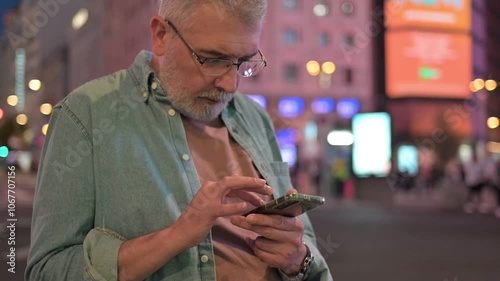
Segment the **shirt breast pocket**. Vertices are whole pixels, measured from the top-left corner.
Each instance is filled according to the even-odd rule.
[[[287,190],[293,188],[290,177],[289,168],[287,162],[271,162],[270,165],[271,171],[270,175],[266,179],[266,180],[270,186],[274,188],[275,195],[281,195],[285,194]]]

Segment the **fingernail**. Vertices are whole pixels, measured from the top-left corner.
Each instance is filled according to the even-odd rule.
[[[246,217],[246,221],[249,223],[255,223],[256,221],[255,215],[249,215]]]
[[[247,237],[245,237],[245,240],[247,244],[251,247],[253,247],[253,240],[251,238]]]
[[[262,206],[266,204],[266,202],[265,201],[261,199],[260,202],[261,207]]]
[[[260,184],[265,184],[266,182],[266,180],[262,179],[259,178],[258,181]]]
[[[234,224],[239,224],[240,220],[240,218],[238,217],[231,217],[230,220],[231,223]]]

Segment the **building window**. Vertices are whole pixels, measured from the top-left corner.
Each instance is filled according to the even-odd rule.
[[[286,9],[289,10],[297,10],[298,8],[298,0],[283,0],[283,4]]]
[[[351,68],[346,68],[344,72],[344,77],[346,86],[347,85],[352,85],[353,81],[353,72]]]
[[[292,29],[285,29],[283,32],[283,39],[285,43],[289,45],[293,45],[297,43],[298,41],[298,33],[296,30]]]
[[[329,34],[326,32],[322,32],[318,34],[318,42],[321,47],[327,47],[329,44]]]
[[[296,64],[286,64],[285,67],[285,81],[288,82],[296,82],[298,79],[298,68]]]
[[[345,15],[349,16],[353,14],[354,10],[354,5],[350,2],[344,2],[341,6],[342,13]]]
[[[318,17],[324,17],[328,15],[329,13],[329,8],[326,2],[322,1],[318,3],[313,7],[313,13]]]
[[[352,34],[346,34],[343,38],[343,43],[345,47],[349,49],[350,48],[354,46],[354,38]]]

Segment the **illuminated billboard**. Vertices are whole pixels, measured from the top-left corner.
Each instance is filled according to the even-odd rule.
[[[471,28],[471,0],[428,0],[424,1],[420,0],[385,0],[385,24],[388,29],[403,28],[419,28],[459,31],[468,32]]]
[[[392,144],[391,139],[391,118],[389,114],[384,112],[376,112],[374,113],[361,113],[354,115],[352,124],[352,133],[354,137],[352,159],[354,173],[359,177],[370,177],[368,176],[384,177],[388,175],[391,170]]]
[[[472,68],[471,39],[467,34],[422,32],[418,31],[392,31],[386,33],[386,84],[388,96],[392,98],[417,97],[446,98],[467,98],[470,92],[469,85],[472,78]]]

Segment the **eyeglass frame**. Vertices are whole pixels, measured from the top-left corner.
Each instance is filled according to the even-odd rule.
[[[220,74],[212,75],[214,74],[208,74],[204,72],[203,73],[210,76],[221,76],[227,73],[231,68],[234,64],[237,68],[237,74],[242,77],[246,78],[254,76],[267,66],[267,60],[259,48],[258,53],[262,58],[259,60],[244,60],[237,63],[227,59],[211,58],[206,58],[197,54],[193,49],[183,37],[178,30],[170,20],[164,18],[164,20],[173,30],[179,37],[188,50],[190,51],[192,56],[193,56],[203,69],[203,65],[209,60],[214,61],[228,62],[228,66],[226,71]],[[245,76],[239,72],[239,69],[242,64],[249,62],[260,62],[265,64],[259,71],[254,74],[247,76]]]

